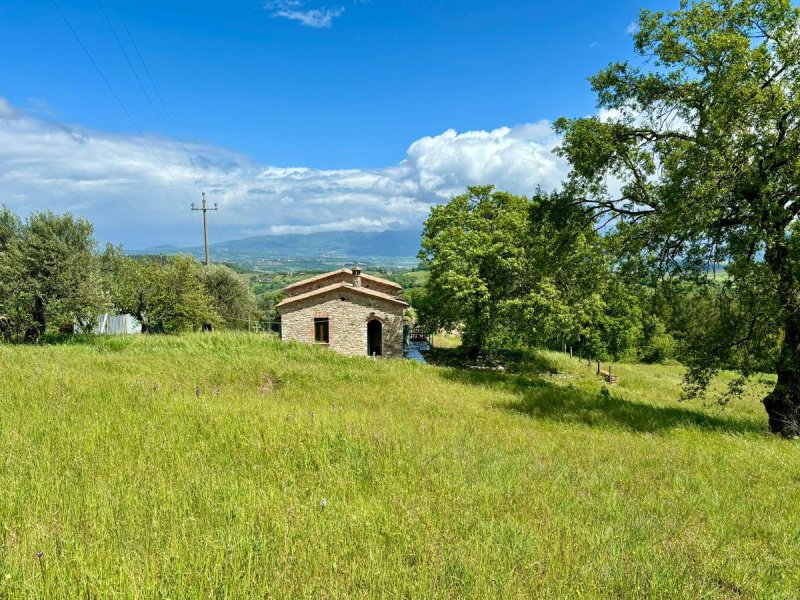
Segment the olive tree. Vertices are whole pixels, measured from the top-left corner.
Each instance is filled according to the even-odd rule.
[[[250,285],[226,265],[208,265],[201,271],[201,280],[206,291],[211,298],[213,306],[224,322],[226,327],[233,329],[244,329],[252,319],[254,325],[257,321],[257,300]]]
[[[214,300],[202,283],[203,267],[197,260],[187,254],[173,257],[134,257],[125,255],[122,249],[108,245],[100,258],[101,270],[105,288],[116,311],[133,315],[142,325],[142,333],[172,333],[197,329],[220,322],[220,317],[214,307]]]
[[[0,211],[0,309],[6,334],[24,334],[25,340],[33,342],[49,330],[57,328],[90,327],[106,304],[98,272],[92,226],[87,220],[67,214],[56,215],[49,211],[32,213],[24,223],[6,208]]]

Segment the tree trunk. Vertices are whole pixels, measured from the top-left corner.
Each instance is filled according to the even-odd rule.
[[[768,414],[770,431],[788,437],[797,437],[800,433],[800,307],[797,303],[797,295],[795,289],[795,281],[792,262],[782,227],[778,231],[779,235],[777,243],[768,246],[765,255],[765,261],[774,273],[778,275],[778,296],[785,314],[783,329],[784,334],[780,354],[776,368],[778,379],[774,390],[764,398],[763,403]]]
[[[774,433],[779,433],[786,437],[795,437],[800,435],[800,314],[794,313],[787,317],[779,361],[776,368],[778,380],[774,389],[763,401],[769,417],[769,428]]]
[[[464,327],[462,343],[468,358],[474,360],[478,358],[482,355],[485,343],[486,333],[485,321],[482,317],[483,313],[482,306],[476,301],[472,309],[472,320]]]
[[[478,359],[482,354],[482,348],[480,344],[473,344],[468,347],[466,354],[469,359],[474,360]]]
[[[140,294],[138,299],[138,303],[135,314],[135,317],[141,326],[141,333],[146,334],[150,333],[149,327],[146,322],[144,315],[145,305],[144,300],[141,294]]]
[[[40,295],[35,297],[32,315],[32,325],[25,331],[25,341],[29,343],[35,343],[44,332],[46,327],[44,302]]]

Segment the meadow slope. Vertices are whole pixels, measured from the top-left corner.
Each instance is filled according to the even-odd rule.
[[[768,436],[758,389],[723,409],[678,401],[678,368],[634,365],[617,367],[621,382],[608,395],[590,369],[549,353],[518,372],[460,371],[408,362],[342,358],[322,349],[282,343],[262,335],[215,334],[162,337],[110,338],[44,347],[0,346],[0,598],[389,597],[795,597],[800,585],[800,457],[797,443]]]

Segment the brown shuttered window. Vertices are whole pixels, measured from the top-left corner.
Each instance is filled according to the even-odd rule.
[[[315,343],[322,343],[326,344],[329,343],[329,318],[315,318],[314,321]]]

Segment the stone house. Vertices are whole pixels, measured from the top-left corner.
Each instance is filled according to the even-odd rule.
[[[283,291],[288,296],[276,306],[281,318],[281,339],[324,345],[340,353],[351,356],[370,356],[401,357],[403,353],[403,316],[408,304],[399,297],[402,287],[393,282],[361,273],[361,269],[357,266],[352,269],[342,269],[306,279],[286,286]]]

